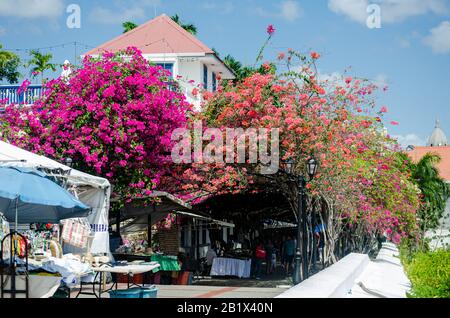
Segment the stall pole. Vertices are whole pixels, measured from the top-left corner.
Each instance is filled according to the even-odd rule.
[[[196,260],[199,260],[199,231],[200,227],[197,221],[198,220],[195,220],[195,224],[194,222],[196,229]]]
[[[151,213],[149,213],[147,222],[148,220],[147,232],[148,230],[147,236],[148,246],[151,247],[152,245],[152,222]],[[157,212],[156,211],[156,207],[153,203],[153,213]]]
[[[116,231],[118,236],[120,236],[120,231],[121,231],[120,227],[121,219],[121,214],[120,210],[119,210],[116,215]]]

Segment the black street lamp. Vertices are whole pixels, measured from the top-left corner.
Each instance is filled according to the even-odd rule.
[[[71,168],[73,164],[73,160],[69,157],[68,156],[65,160],[66,167],[67,166]]]
[[[302,268],[303,275],[303,279],[307,279],[309,275],[308,271],[307,246],[308,243],[307,238],[307,224],[306,199],[305,191],[306,187],[306,181],[304,176],[295,174],[294,169],[295,163],[293,159],[288,159],[285,163],[285,172],[297,183],[298,191],[298,212],[297,218],[298,222],[297,231],[297,242],[295,258],[295,265],[293,279],[294,284],[299,284],[301,280],[300,268]],[[312,157],[307,162],[307,172],[311,181],[313,179],[317,171],[318,165],[318,161]],[[302,239],[302,245],[299,244]]]

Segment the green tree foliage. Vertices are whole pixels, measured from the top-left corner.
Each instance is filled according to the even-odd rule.
[[[242,63],[232,56],[228,54],[223,61],[234,73],[236,77],[235,82],[239,82],[248,77],[256,73],[265,74],[276,74],[276,65],[273,63],[269,63],[265,65],[262,65],[258,67],[244,66]]]
[[[411,177],[418,186],[421,191],[422,197],[422,206],[418,212],[418,216],[420,221],[421,230],[426,231],[437,227],[445,209],[447,201],[450,195],[450,190],[448,185],[439,175],[437,164],[442,160],[438,154],[428,153],[416,164],[409,162],[408,164],[411,170]]]
[[[40,74],[42,83],[44,83],[44,73],[46,70],[50,70],[54,72],[56,71],[57,65],[57,64],[50,63],[53,57],[54,56],[50,53],[44,54],[37,50],[32,50],[30,53],[30,58],[31,58],[27,65],[29,67],[31,67],[30,72],[33,77],[35,77]]]
[[[123,33],[126,33],[138,27],[138,25],[133,22],[127,21],[122,24],[123,28]]]
[[[417,298],[450,298],[450,250],[439,249],[439,250],[431,252],[418,252],[410,262],[405,264],[407,274],[411,281],[412,285],[412,289],[409,296]]]
[[[194,24],[188,23],[190,24],[183,24],[178,14],[174,14],[176,15],[171,16],[171,19],[179,25],[184,29],[193,35],[196,35],[197,33],[197,28]]]
[[[2,49],[2,45],[0,43],[0,81],[5,80],[12,84],[18,82],[18,80],[21,75],[18,71],[20,64],[20,59],[17,55],[12,52]]]

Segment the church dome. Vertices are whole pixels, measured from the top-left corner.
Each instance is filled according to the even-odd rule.
[[[443,146],[448,146],[448,140],[444,131],[440,128],[440,124],[439,120],[436,120],[436,125],[430,137],[428,142],[428,146],[436,147]]]

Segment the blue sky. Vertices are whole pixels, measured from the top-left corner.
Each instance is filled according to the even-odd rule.
[[[122,33],[121,23],[128,20],[142,23],[162,13],[170,15],[178,13],[183,21],[193,23],[197,26],[199,39],[220,52],[221,56],[231,54],[246,64],[253,64],[258,50],[265,38],[265,29],[268,24],[273,24],[277,31],[266,53],[266,59],[275,58],[278,52],[292,48],[303,51],[313,50],[322,54],[318,70],[325,76],[342,73],[350,67],[350,75],[367,78],[389,85],[389,91],[380,95],[380,106],[384,105],[390,108],[385,120],[390,134],[398,136],[403,144],[423,144],[431,132],[436,118],[440,118],[443,129],[450,135],[450,0],[226,0],[12,0],[0,0],[0,42],[6,49],[20,49],[39,48],[77,41],[87,45],[78,46],[76,52],[73,44],[43,50],[53,53],[55,62],[61,63],[68,58],[72,63],[75,56]],[[81,28],[69,29],[66,24],[67,16],[66,10],[69,4],[77,4],[81,10]],[[368,28],[366,22],[368,14],[365,9],[371,4],[377,4],[381,11],[381,28]],[[24,51],[15,51],[26,61],[28,54]],[[400,122],[399,126],[388,125],[391,120]]]

